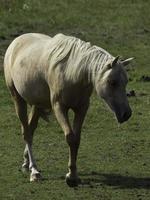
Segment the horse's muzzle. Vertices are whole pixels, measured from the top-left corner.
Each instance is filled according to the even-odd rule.
[[[126,121],[131,117],[132,113],[131,109],[129,107],[129,109],[121,114],[116,114],[117,119],[119,123],[122,123]]]

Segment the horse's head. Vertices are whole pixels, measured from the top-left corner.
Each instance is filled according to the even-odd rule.
[[[125,59],[127,60],[121,61],[120,62],[119,57],[116,57],[113,61],[106,64],[101,73],[98,74],[96,80],[96,90],[98,95],[102,97],[112,110],[114,112],[119,123],[122,123],[128,120],[131,116],[132,112],[130,107],[128,101],[126,93],[126,86],[128,81],[126,72],[124,68],[124,66],[128,65],[133,58]]]

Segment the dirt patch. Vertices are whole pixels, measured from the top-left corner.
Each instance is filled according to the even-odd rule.
[[[133,90],[131,90],[127,92],[127,96],[130,97],[135,97],[136,95],[135,91]]]
[[[150,76],[144,75],[143,74],[140,78],[140,81],[145,82],[150,82]]]

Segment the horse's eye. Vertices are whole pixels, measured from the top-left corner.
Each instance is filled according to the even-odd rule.
[[[115,87],[119,84],[118,83],[116,80],[109,80],[109,82],[110,86]]]

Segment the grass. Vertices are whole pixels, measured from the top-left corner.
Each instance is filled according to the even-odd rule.
[[[68,153],[68,149],[63,134],[53,115],[49,125],[41,120],[35,135],[34,150],[37,161],[45,180],[40,183],[29,183],[29,175],[23,175],[20,169],[22,162],[22,154],[24,145],[20,131],[20,124],[14,111],[14,107],[4,81],[3,71],[0,72],[0,150],[0,196],[2,200],[24,200],[31,199],[42,200],[52,199],[56,200],[87,199],[91,200],[95,199],[106,200],[150,200],[150,161],[149,157],[150,151],[150,136],[149,132],[150,106],[150,82],[144,82],[139,80],[142,75],[150,75],[149,67],[150,37],[150,10],[149,1],[145,0],[129,0],[125,1],[117,0],[97,0],[93,1],[87,0],[57,0],[57,2],[52,0],[0,0],[0,63],[2,64],[4,53],[8,45],[16,36],[26,32],[40,32],[52,35],[56,33],[61,32],[75,36],[103,47],[114,55],[123,55],[123,57],[136,57],[129,71],[129,75],[130,81],[128,86],[128,90],[135,90],[136,96],[129,98],[130,103],[133,111],[133,115],[129,122],[119,127],[112,114],[103,102],[98,100],[94,94],[91,100],[91,106],[87,115],[83,128],[78,160],[78,167],[81,179],[83,184],[76,188],[69,188],[65,183],[64,178],[67,171]]]

